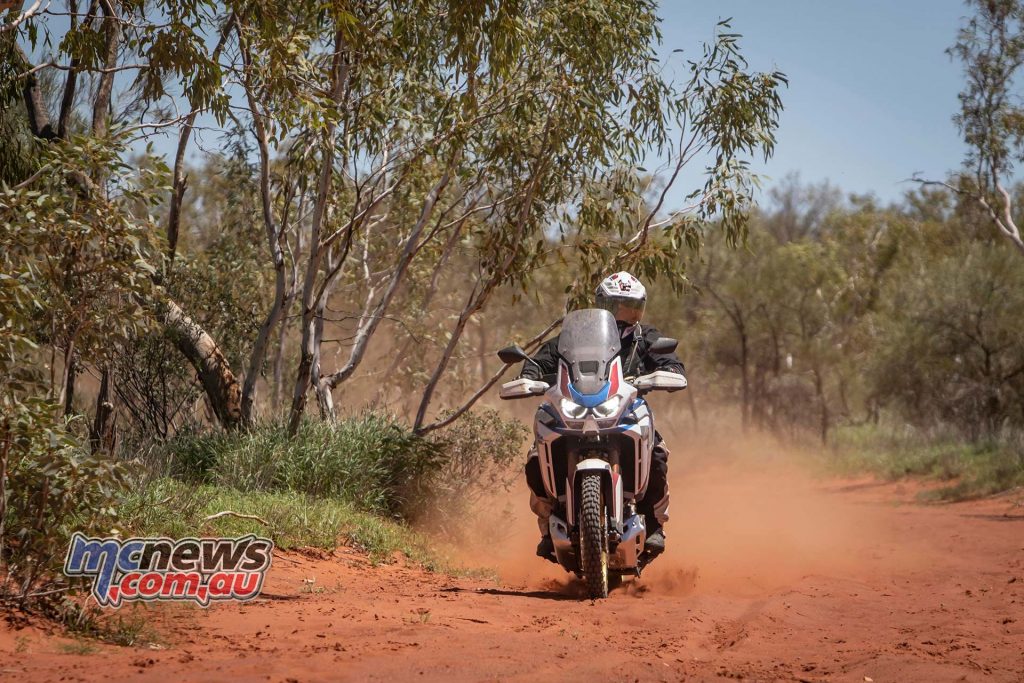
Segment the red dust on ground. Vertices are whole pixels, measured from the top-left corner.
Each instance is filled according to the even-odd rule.
[[[515,533],[490,547],[499,581],[451,577],[401,565],[376,566],[346,548],[331,554],[289,552],[276,555],[261,598],[252,603],[218,605],[206,610],[188,607],[142,607],[157,641],[134,647],[87,646],[29,629],[0,631],[0,679],[23,682],[124,680],[203,681],[583,680],[914,681],[1024,681],[1024,512],[1012,496],[961,504],[925,506],[913,503],[907,486],[859,481],[818,481],[791,471],[752,472],[749,465],[703,469],[674,484],[669,551],[637,581],[629,581],[606,601],[581,600],[577,587],[559,569],[531,556],[537,533],[532,520],[520,519]]]

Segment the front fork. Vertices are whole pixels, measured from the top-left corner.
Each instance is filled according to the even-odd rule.
[[[604,495],[611,513],[608,518],[609,558],[609,567],[620,572],[635,572],[638,577],[643,565],[642,557],[646,538],[646,528],[643,515],[637,513],[635,503],[623,501],[622,481],[617,472],[617,468],[604,460],[594,458],[580,461],[577,465],[566,489],[565,520],[554,513],[549,519],[549,529],[558,562],[569,571],[579,573],[578,555],[579,535],[575,523],[576,516],[575,503],[578,497],[575,484],[585,472],[601,472],[604,483]]]

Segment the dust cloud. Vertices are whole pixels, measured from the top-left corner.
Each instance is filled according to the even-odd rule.
[[[655,595],[724,594],[755,598],[814,574],[856,579],[869,564],[877,570],[879,561],[896,569],[908,569],[928,561],[929,552],[905,538],[898,538],[892,524],[892,508],[837,494],[850,487],[871,487],[870,481],[851,482],[827,478],[815,471],[813,454],[764,435],[739,436],[743,431],[728,421],[710,426],[696,435],[670,425],[686,423],[665,421],[658,425],[670,447],[670,522],[666,525],[667,549],[637,580],[627,579],[618,594],[636,596]],[[490,533],[484,538],[468,532],[456,553],[465,565],[493,568],[503,584],[534,590],[574,592],[574,578],[559,567],[535,557],[534,550],[540,533],[528,506],[528,490],[521,480],[512,490],[488,499],[485,508],[472,515]],[[492,516],[500,510],[500,521]]]

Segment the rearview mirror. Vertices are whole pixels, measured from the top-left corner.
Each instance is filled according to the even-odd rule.
[[[661,337],[652,343],[649,349],[649,353],[662,354],[666,354],[674,352],[678,345],[678,341],[675,339],[667,337]]]
[[[514,344],[498,351],[497,355],[507,366],[521,361],[529,360],[530,358],[522,348],[515,344]]]

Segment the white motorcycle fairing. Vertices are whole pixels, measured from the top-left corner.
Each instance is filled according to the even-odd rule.
[[[613,534],[618,540],[609,557],[609,568],[619,571],[636,571],[646,538],[646,528],[643,516],[635,512],[635,504],[642,498],[648,484],[654,438],[653,419],[647,403],[638,397],[636,388],[623,379],[620,358],[612,361],[606,389],[594,396],[582,396],[569,381],[569,372],[565,363],[560,363],[558,381],[545,395],[547,401],[538,408],[534,424],[535,440],[544,487],[550,497],[558,501],[564,519],[557,514],[551,516],[549,524],[557,560],[569,571],[577,571],[578,564],[570,532],[575,524],[574,513],[577,475],[585,471],[600,470],[606,480],[606,500],[613,504],[609,516]],[[613,402],[617,397],[620,407],[606,417],[596,417],[592,408]],[[586,416],[579,417],[578,409],[570,408],[577,418],[560,409],[565,398],[588,409]],[[601,438],[591,449],[601,451],[601,457],[587,457],[587,438]]]

